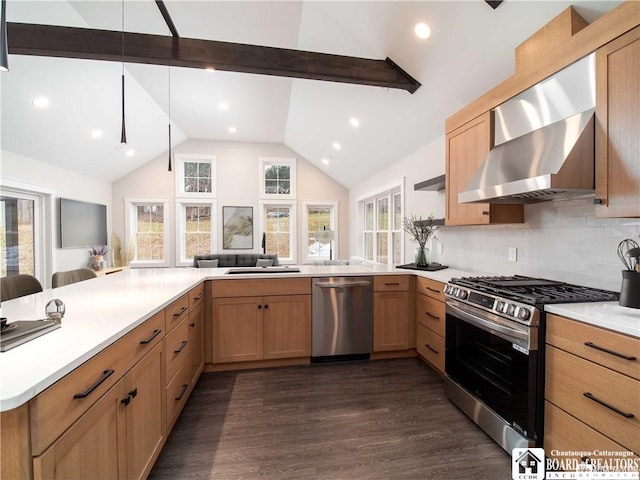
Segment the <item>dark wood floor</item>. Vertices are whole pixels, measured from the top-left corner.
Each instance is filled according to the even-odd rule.
[[[417,359],[370,361],[209,374],[202,375],[150,475],[151,479],[369,479],[479,479],[511,479],[510,457],[444,397],[442,381],[432,370]]]

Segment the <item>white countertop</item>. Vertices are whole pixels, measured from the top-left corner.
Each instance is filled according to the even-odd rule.
[[[357,265],[339,266],[298,266],[300,273],[225,275],[227,268],[206,269],[184,268],[154,269],[133,269],[38,293],[2,303],[2,314],[10,321],[44,319],[45,306],[50,299],[58,298],[65,302],[66,312],[60,328],[6,352],[0,353],[0,411],[10,410],[23,404],[181,296],[205,280],[226,279],[252,279],[327,276],[396,275],[411,274],[447,283],[451,278],[482,274],[452,268],[431,272],[401,269],[380,265]],[[640,337],[640,311],[621,307],[610,302],[601,304],[550,305],[548,311]]]
[[[621,306],[616,302],[594,302],[590,303],[562,304],[545,305],[545,311],[577,320],[582,322],[640,338],[640,309],[635,309]]]

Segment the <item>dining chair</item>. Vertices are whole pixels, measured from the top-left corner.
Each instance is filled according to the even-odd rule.
[[[4,302],[5,301],[43,291],[42,285],[34,276],[26,274],[18,274],[0,278],[0,301]]]
[[[97,277],[97,274],[92,270],[86,268],[77,269],[68,271],[55,272],[52,277],[52,288],[55,288],[91,279]]]

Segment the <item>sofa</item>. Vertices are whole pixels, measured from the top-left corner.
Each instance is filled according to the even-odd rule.
[[[314,260],[313,262],[314,266],[323,266],[346,265],[362,265],[367,266],[376,265],[380,265],[380,263],[368,260],[364,258],[356,256],[352,256],[347,260],[342,260],[338,259],[334,260],[329,260],[325,259],[321,260]]]
[[[257,267],[279,266],[278,258],[278,254],[209,254],[205,255],[194,255],[194,262],[193,266],[197,268],[237,267]]]

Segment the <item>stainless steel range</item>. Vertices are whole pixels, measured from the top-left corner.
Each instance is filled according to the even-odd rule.
[[[445,287],[446,303],[446,318],[445,395],[508,452],[517,447],[541,446],[543,438],[545,304],[618,300],[618,293],[549,280],[519,276],[505,277],[471,277],[455,278]]]

